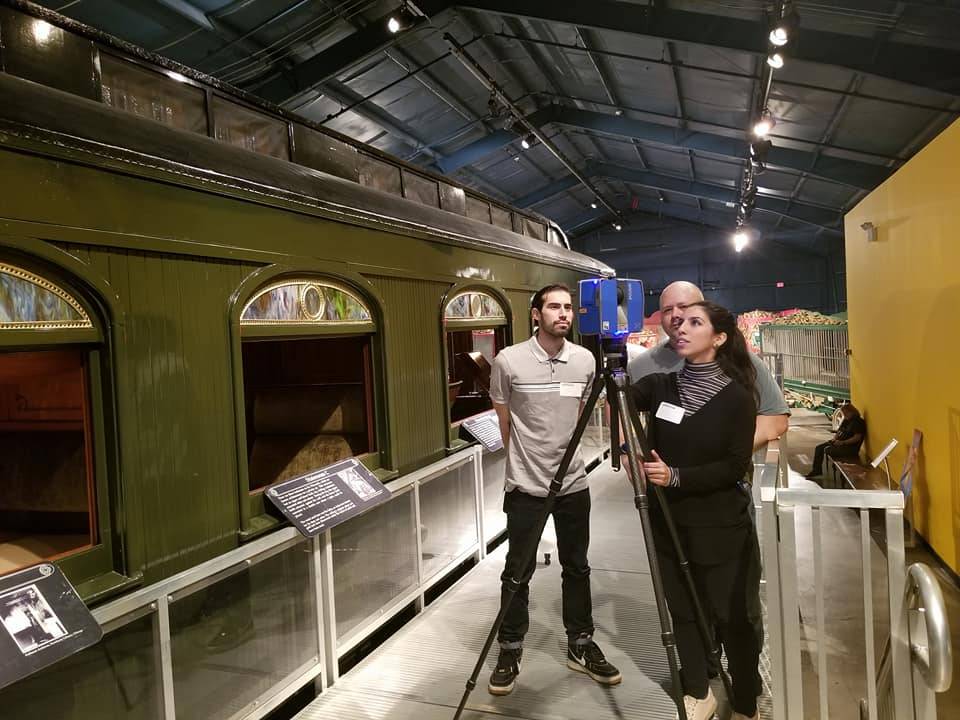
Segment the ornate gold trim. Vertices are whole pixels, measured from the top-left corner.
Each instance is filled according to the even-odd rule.
[[[314,279],[297,278],[293,279],[287,279],[269,284],[256,293],[244,306],[240,314],[240,326],[283,326],[292,324],[305,325],[373,324],[372,314],[367,305],[357,295],[341,285],[332,282],[318,281]],[[369,319],[328,320],[324,319],[312,319],[306,314],[304,306],[304,294],[311,287],[319,289],[330,288],[346,295],[355,301],[365,311]],[[294,319],[277,320],[243,319],[250,307],[262,296],[276,289],[292,285],[297,287],[298,317]],[[326,301],[320,293],[324,305],[318,314],[323,315]]]
[[[0,262],[0,273],[9,275],[37,286],[53,294],[66,303],[80,316],[80,320],[71,322],[57,321],[28,321],[8,322],[0,321],[0,330],[49,329],[92,329],[94,326],[87,313],[79,302],[64,290],[46,279],[15,266]]]
[[[444,309],[444,319],[449,320],[471,320],[494,319],[506,319],[506,313],[501,302],[496,297],[489,293],[473,289],[475,290],[466,290],[459,292],[448,301]],[[475,313],[473,298],[469,301],[468,310],[470,314],[466,317],[462,316],[454,316],[449,314],[450,307],[456,300],[463,296],[475,296],[479,303],[479,309]],[[500,315],[483,315],[483,304],[482,297],[487,297],[495,304],[500,311]]]

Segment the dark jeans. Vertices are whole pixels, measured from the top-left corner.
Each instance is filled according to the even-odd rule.
[[[733,692],[733,710],[751,718],[757,710],[756,698],[763,692],[758,664],[763,642],[762,619],[759,592],[761,569],[759,546],[755,529],[750,522],[736,526],[711,528],[678,528],[701,605],[726,656]],[[655,539],[667,603],[670,610],[681,667],[681,678],[686,695],[705,697],[708,690],[708,655],[696,623],[694,609],[672,545],[661,521],[654,523]]]
[[[562,616],[567,635],[571,641],[582,633],[592,634],[594,630],[590,584],[590,568],[588,562],[590,500],[589,489],[566,495],[558,496],[552,512],[556,532],[559,561],[562,569]],[[520,579],[520,588],[511,602],[498,635],[500,644],[521,643],[529,627],[529,582],[536,568],[536,554],[532,554],[530,564],[525,568],[520,567],[521,555],[530,552],[529,545],[538,542],[536,525],[546,499],[532,496],[516,489],[505,495],[503,508],[507,516],[508,553],[501,579],[504,583],[511,578]]]
[[[855,458],[859,457],[859,445],[834,445],[829,442],[825,442],[816,446],[811,472],[811,475],[821,475],[824,457],[826,455],[837,458]]]

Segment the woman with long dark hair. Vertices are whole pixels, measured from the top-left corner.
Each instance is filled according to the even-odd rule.
[[[648,482],[662,486],[698,591],[699,600],[726,655],[732,683],[734,720],[757,718],[756,698],[762,692],[758,664],[762,643],[759,598],[760,559],[758,543],[749,511],[750,496],[741,484],[750,467],[756,415],[755,371],[744,339],[730,311],[707,301],[686,306],[673,344],[686,363],[678,373],[648,375],[630,387],[637,409],[651,411],[649,434],[654,457],[641,465]],[[651,521],[680,660],[688,720],[708,720],[716,713],[717,702],[708,684],[708,655],[695,621],[694,611],[656,495],[650,492]]]

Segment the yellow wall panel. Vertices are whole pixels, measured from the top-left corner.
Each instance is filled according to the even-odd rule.
[[[890,458],[891,470],[898,476],[915,427],[923,431],[921,463],[914,496],[918,530],[953,571],[960,571],[960,124],[958,120],[846,215],[845,230],[852,394],[868,422],[867,454],[873,456],[894,436],[901,442]],[[871,221],[878,231],[876,241],[870,242],[860,224]]]

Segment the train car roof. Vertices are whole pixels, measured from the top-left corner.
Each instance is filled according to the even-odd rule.
[[[429,207],[304,166],[241,149],[204,136],[169,128],[159,123],[118,111],[102,104],[0,72],[0,143],[128,174],[150,177],[226,195],[240,196],[270,205],[299,206],[313,215],[461,246],[574,269],[587,274],[611,276],[615,273],[609,266],[582,254],[444,210]]]

